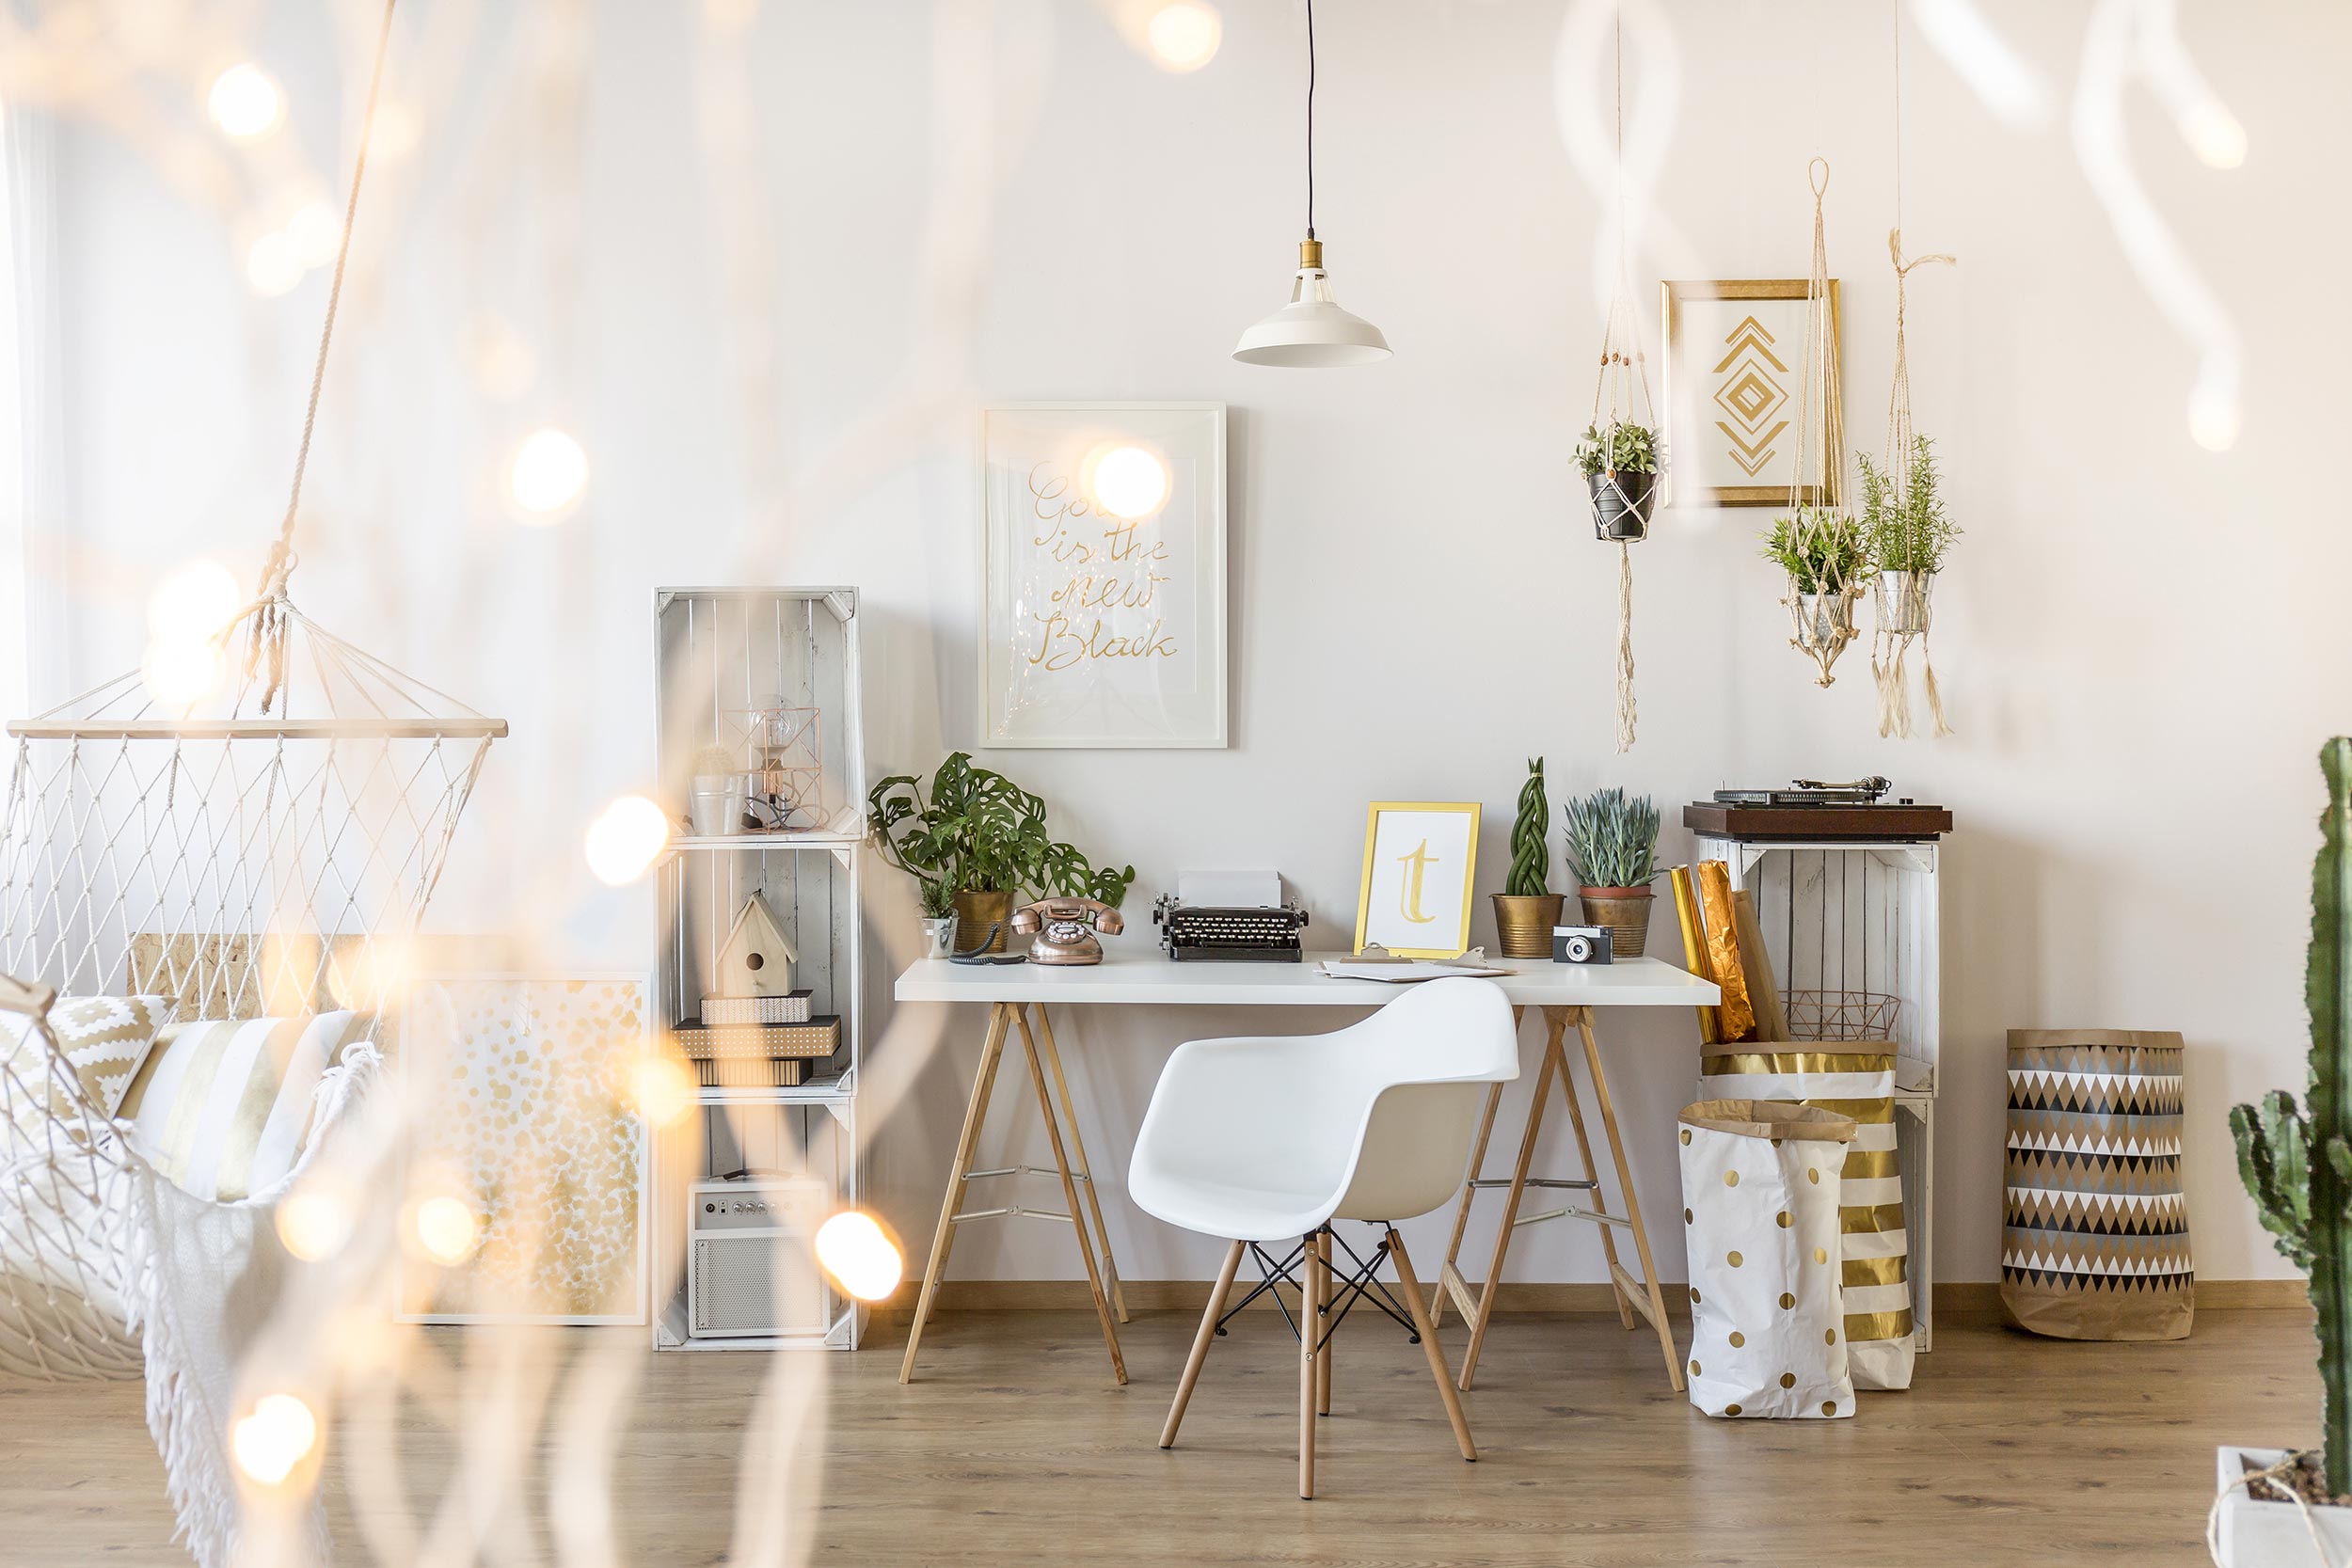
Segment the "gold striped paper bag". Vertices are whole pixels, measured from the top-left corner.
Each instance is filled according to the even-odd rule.
[[[1859,1130],[1843,1161],[1840,1224],[1844,1328],[1855,1387],[1867,1390],[1903,1389],[1910,1386],[1915,1352],[1907,1267],[1908,1243],[1897,1155],[1894,1090],[1896,1046],[1890,1041],[1754,1042],[1705,1046],[1698,1092],[1702,1099],[1773,1101],[1812,1106],[1853,1120]]]
[[[2180,1178],[2183,1037],[2173,1032],[2010,1030],[2009,1034],[2008,1112],[2001,1291],[2004,1306],[2019,1326],[2039,1334],[2076,1339],[2152,1340],[2185,1338],[2193,1325],[2193,1283],[2187,1219]]]

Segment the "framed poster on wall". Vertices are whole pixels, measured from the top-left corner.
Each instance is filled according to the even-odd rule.
[[[1807,355],[1808,279],[1797,278],[1661,282],[1661,314],[1665,341],[1666,504],[1673,506],[1786,506],[1797,472],[1801,426],[1806,433],[1804,472],[1827,483],[1806,484],[1804,499],[1813,504],[1836,504],[1844,436],[1836,400],[1824,417],[1821,388],[1812,388],[1810,409],[1802,407]],[[1838,281],[1830,279],[1825,327],[1834,373],[1842,375]]]
[[[983,410],[981,436],[982,596],[978,654],[982,747],[1166,748],[1227,746],[1225,408],[1221,403],[1066,403],[992,405]]]

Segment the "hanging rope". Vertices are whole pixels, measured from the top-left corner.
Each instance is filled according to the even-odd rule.
[[[385,0],[326,306],[315,357],[287,507],[278,534],[265,561],[253,606],[246,668],[250,676],[266,657],[268,670],[260,709],[265,715],[284,684],[285,617],[282,613],[288,578],[297,559],[292,545],[348,258],[388,50],[396,0]]]
[[[1646,536],[1658,482],[1654,411],[1630,291],[1624,154],[1622,40],[1623,4],[1614,11],[1613,67],[1617,272],[1608,311],[1587,439],[1600,442],[1603,467],[1591,496],[1596,536],[1621,545],[1616,750],[1623,754],[1634,745],[1637,719],[1631,630],[1632,604],[1629,544]],[[1618,430],[1635,424],[1647,436],[1652,467],[1648,472],[1621,471],[1617,466]]]
[[[1855,635],[1852,611],[1864,579],[1859,526],[1844,508],[1842,414],[1826,247],[1824,205],[1831,166],[1818,156],[1808,165],[1808,182],[1815,197],[1812,256],[1808,280],[1804,347],[1801,364],[1796,454],[1790,469],[1788,531],[1793,559],[1784,603],[1790,610],[1794,628],[1791,644],[1816,662],[1820,687],[1833,685],[1832,665]],[[1818,451],[1816,483],[1809,497],[1804,483],[1807,457]]]
[[[1922,655],[1923,689],[1936,738],[1951,735],[1927,644],[1931,610],[1930,575],[1910,571],[1886,572],[1883,562],[1877,591],[1877,622],[1873,636],[1872,670],[1879,698],[1879,734],[1883,737],[1912,738],[1914,730],[1905,669],[1910,644],[1916,640]],[[1901,243],[1902,192],[1901,30],[1899,9],[1894,10],[1894,224],[1887,240],[1896,280],[1896,321],[1885,452],[1887,494],[1897,516],[1907,515],[1912,495],[1914,434],[1907,352],[1907,278],[1915,266],[1956,263],[1955,256],[1934,254],[1905,260]]]

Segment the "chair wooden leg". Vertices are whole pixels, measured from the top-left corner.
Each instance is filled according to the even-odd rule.
[[[1244,1242],[1232,1243],[1209,1298],[1159,1441],[1161,1449],[1172,1448],[1190,1398],[1208,1354],[1245,1249]]]
[[[1331,1407],[1333,1337],[1326,1331],[1328,1325],[1318,1323],[1318,1333],[1323,1337],[1317,1358],[1317,1407],[1319,1415],[1328,1417]],[[1324,1309],[1319,1316],[1327,1318],[1333,1292],[1331,1282],[1332,1237],[1327,1227],[1318,1238],[1318,1252],[1322,1280],[1321,1294]]]
[[[911,1381],[920,1339],[945,1270],[955,1229],[953,1217],[959,1209],[966,1177],[972,1164],[1009,1026],[1010,1009],[1006,1004],[992,1005],[989,1026],[943,1200],[940,1216],[909,1335],[898,1381],[903,1385]]]
[[[1033,1006],[1039,1037],[1068,1129],[1076,1175],[1083,1179],[1085,1199],[1100,1249],[1101,1261],[1116,1317],[1122,1325],[1131,1322],[1098,1194],[1098,1185],[1091,1173],[1077,1116],[1068,1087],[1046,1006],[1041,1002]]]
[[[1041,1112],[1059,1175],[1067,1211],[1077,1241],[1081,1260],[1109,1354],[1116,1382],[1122,1386],[1129,1382],[1112,1312],[1100,1276],[1086,1218],[1080,1206],[1057,1117],[1046,1080],[1046,1075],[1025,1008],[1015,1004],[1012,1017],[1021,1034]]]
[[[1316,1434],[1317,1353],[1316,1348],[1323,1285],[1315,1235],[1304,1238],[1300,1319],[1301,1355],[1299,1365],[1299,1497],[1311,1500],[1314,1494],[1314,1467]]]
[[[1386,1236],[1404,1294],[1463,1459],[1473,1463],[1477,1456],[1466,1418],[1437,1338],[1435,1324],[1422,1303],[1421,1289],[1400,1234],[1391,1227]]]

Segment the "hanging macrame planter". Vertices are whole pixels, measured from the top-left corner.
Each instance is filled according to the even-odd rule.
[[[1586,482],[1595,537],[1620,546],[1616,736],[1616,752],[1629,752],[1634,744],[1637,720],[1631,633],[1632,588],[1629,545],[1646,539],[1661,480],[1662,456],[1658,448],[1654,410],[1629,285],[1623,209],[1622,48],[1620,36],[1616,83],[1619,270],[1605,325],[1592,414],[1576,456]]]
[[[1783,603],[1792,616],[1791,644],[1815,663],[1820,687],[1833,685],[1832,666],[1856,634],[1854,610],[1871,576],[1862,525],[1845,508],[1842,430],[1836,347],[1833,335],[1823,207],[1830,166],[1817,157],[1808,168],[1815,202],[1812,257],[1808,285],[1804,349],[1799,367],[1799,404],[1788,515],[1776,521],[1765,540],[1765,555],[1782,566],[1788,579]],[[1805,484],[1808,459],[1815,465],[1815,484]]]

